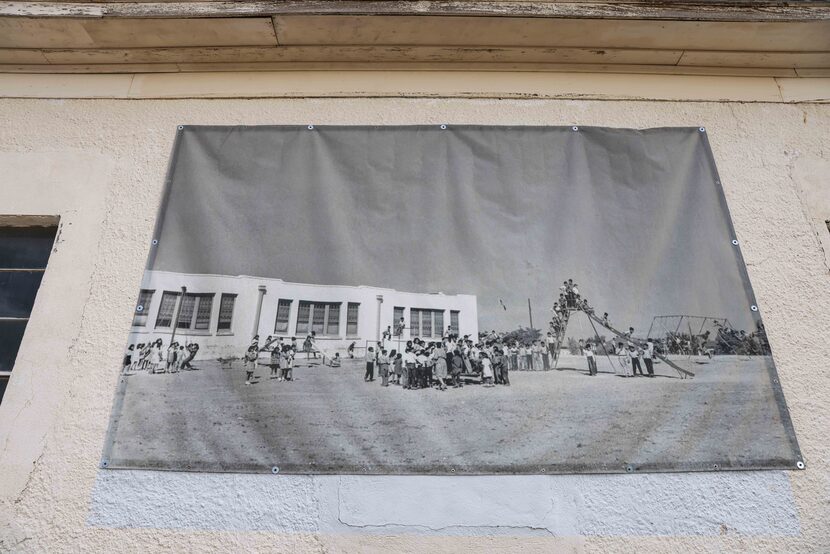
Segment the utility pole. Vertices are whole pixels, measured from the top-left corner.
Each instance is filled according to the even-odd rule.
[[[532,310],[531,305],[530,298],[528,298],[528,309],[529,313],[530,329],[534,329],[532,315]]]
[[[170,344],[174,342],[176,331],[178,326],[181,309],[186,295],[187,289],[185,286],[182,286],[178,304],[176,308],[176,312],[173,324],[173,327],[171,335]]]

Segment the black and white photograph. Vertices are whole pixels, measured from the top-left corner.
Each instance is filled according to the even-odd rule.
[[[433,126],[182,126],[179,131],[127,342],[105,452],[108,467],[289,473],[486,474],[708,470],[792,467],[800,455],[761,314],[754,297],[704,128],[695,127],[636,130],[586,127]]]

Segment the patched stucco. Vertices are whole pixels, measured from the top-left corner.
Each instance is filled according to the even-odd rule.
[[[830,492],[827,430],[830,426],[828,317],[830,313],[830,281],[808,191],[826,186],[830,139],[830,105],[550,100],[366,99],[152,100],[0,100],[1,212],[55,214],[77,223],[62,228],[57,258],[50,262],[6,399],[0,407],[0,495],[0,548],[11,551],[211,551],[242,550],[379,551],[566,550],[575,551],[741,551],[763,549],[800,552],[830,550]],[[764,318],[799,441],[808,466],[806,471],[526,477],[316,477],[116,471],[98,469],[122,356],[177,124],[411,124],[448,123],[586,125],[627,127],[706,126],[741,246]],[[67,259],[79,267],[61,269]]]

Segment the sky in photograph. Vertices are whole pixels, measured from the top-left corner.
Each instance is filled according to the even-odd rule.
[[[728,217],[703,134],[697,128],[637,130],[557,127],[324,127],[185,127],[173,156],[170,187],[160,213],[159,244],[150,268],[177,272],[264,276],[302,283],[390,287],[402,291],[476,294],[480,329],[506,330],[528,325],[528,298],[533,306],[535,327],[545,328],[562,281],[572,277],[599,313],[607,311],[616,325],[646,331],[655,315],[683,314],[727,317],[737,328],[754,328],[751,294],[745,284]]]

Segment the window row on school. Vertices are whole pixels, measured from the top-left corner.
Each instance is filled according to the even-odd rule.
[[[341,314],[344,302],[320,302],[301,300],[297,302],[295,326],[292,334],[290,327],[292,308],[295,301],[291,299],[278,299],[274,333],[281,335],[295,334],[300,335],[314,333],[320,336],[340,337],[342,329]],[[184,293],[173,291],[163,291],[153,325],[155,329],[172,329],[210,332],[216,293]],[[445,310],[433,309],[409,308],[409,317],[406,329],[411,337],[441,337],[445,329]],[[214,331],[231,333],[237,294],[221,293],[219,297],[219,310]],[[133,327],[147,327],[151,305],[156,294],[155,290],[141,289],[133,320]],[[346,302],[345,311],[345,337],[359,337],[360,302]],[[452,333],[458,334],[460,310],[450,310],[449,328]],[[394,323],[405,321],[405,307],[395,306],[393,316]]]

